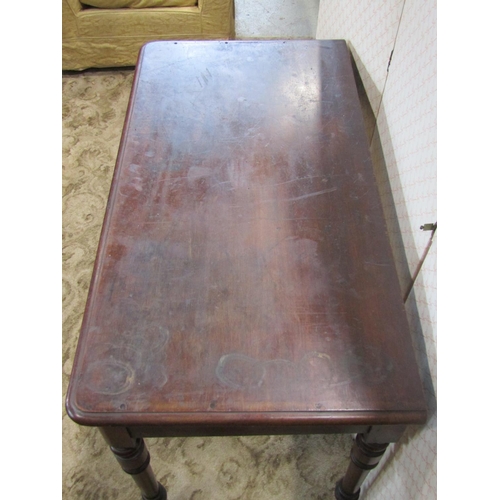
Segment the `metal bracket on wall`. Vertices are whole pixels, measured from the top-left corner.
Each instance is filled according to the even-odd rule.
[[[420,229],[424,231],[432,231],[428,242],[413,277],[412,278],[408,288],[404,296],[404,302],[406,302],[421,269],[429,251],[432,244],[433,238],[435,233],[437,229],[437,222],[433,223],[427,223],[420,226]]]
[[[435,223],[427,223],[421,226],[420,227],[421,230],[426,231],[435,231],[437,228],[437,222]]]

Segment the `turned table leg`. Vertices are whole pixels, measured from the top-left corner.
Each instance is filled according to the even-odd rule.
[[[167,500],[167,494],[165,488],[156,479],[153,471],[150,465],[150,456],[146,446],[142,438],[131,438],[128,434],[125,429],[99,428],[110,447],[112,452],[124,471],[132,477],[141,491],[142,496],[142,500]]]
[[[389,443],[379,444],[367,443],[362,434],[358,434],[351,451],[351,461],[345,475],[337,484],[335,490],[335,498],[338,500],[358,500],[360,493],[360,488],[368,473],[377,466]]]

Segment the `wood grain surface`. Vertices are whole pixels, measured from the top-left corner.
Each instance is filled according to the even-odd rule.
[[[155,425],[205,421],[254,425],[262,422],[286,428],[287,423],[316,419],[326,424],[423,423],[426,411],[404,308],[372,167],[348,51],[344,41],[156,42],[145,45],[139,59],[68,394],[67,411],[76,422],[92,425]]]

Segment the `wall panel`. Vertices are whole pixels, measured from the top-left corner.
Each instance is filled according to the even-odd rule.
[[[398,221],[410,274],[414,275],[428,242],[429,234],[420,230],[421,224],[436,222],[436,98],[436,2],[420,0],[406,0],[405,6],[379,113],[377,117],[377,127],[381,143]],[[395,255],[402,253],[399,248]],[[376,145],[372,141],[372,149]]]
[[[385,1],[361,0],[354,2],[347,0],[326,1],[322,0],[320,4],[316,38],[321,39],[329,39],[333,38],[346,39],[361,77],[372,109],[376,117],[387,76],[387,68],[396,37],[404,0],[389,0]],[[369,140],[374,130],[372,123],[369,132]]]

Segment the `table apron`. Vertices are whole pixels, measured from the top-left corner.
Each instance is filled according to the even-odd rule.
[[[135,426],[127,427],[127,433],[134,438],[177,437],[235,436],[270,435],[297,435],[330,434],[364,434],[371,443],[384,442],[396,442],[400,437],[406,428],[406,425],[382,425],[378,426],[356,425],[341,425],[337,426],[327,425],[292,425],[284,427],[283,425],[262,425],[242,426],[233,424],[225,426],[211,426],[207,427],[185,426]]]

